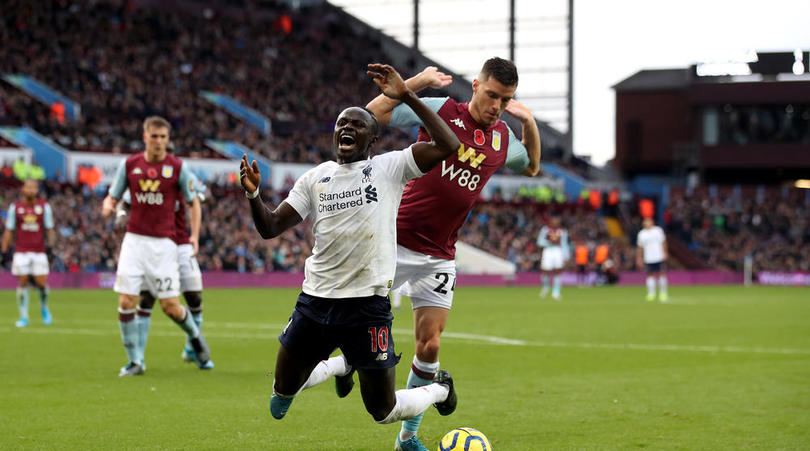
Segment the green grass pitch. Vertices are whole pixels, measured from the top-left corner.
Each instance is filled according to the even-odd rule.
[[[564,288],[562,302],[538,298],[537,288],[459,288],[442,344],[441,363],[453,373],[460,399],[457,412],[443,418],[431,407],[424,419],[419,437],[433,450],[444,432],[466,425],[484,431],[496,450],[574,449],[810,449],[810,292],[808,288],[749,287],[672,287],[670,303],[644,302],[644,287]],[[40,323],[37,295],[31,290],[31,324],[26,330],[15,329],[16,309],[13,292],[1,291],[0,332],[0,449],[47,448],[70,449],[148,448],[153,449],[387,450],[391,450],[400,424],[377,425],[365,411],[357,389],[345,399],[337,399],[331,381],[301,394],[283,421],[274,420],[267,411],[278,334],[291,312],[297,289],[206,290],[204,330],[217,368],[206,373],[180,360],[183,338],[179,329],[156,309],[146,357],[148,368],[144,377],[118,378],[117,369],[126,363],[117,324],[116,297],[111,291],[54,290],[50,298],[55,324],[47,328]],[[406,302],[393,323],[396,348],[403,356],[398,368],[398,388],[403,388],[413,354],[411,310]]]

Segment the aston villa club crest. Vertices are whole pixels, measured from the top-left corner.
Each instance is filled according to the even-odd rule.
[[[485,136],[483,131],[477,128],[474,132],[474,143],[479,146],[480,146],[484,145],[485,141]]]
[[[173,174],[173,167],[170,165],[163,165],[161,175],[165,178],[171,178]]]
[[[501,147],[501,136],[500,132],[496,131],[492,131],[492,147],[495,151],[499,151]]]
[[[39,205],[35,205],[34,208],[34,213],[37,215],[41,215],[43,212],[43,210],[41,206]]]

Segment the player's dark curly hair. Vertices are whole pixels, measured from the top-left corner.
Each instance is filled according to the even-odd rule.
[[[491,76],[492,76],[499,82],[505,86],[516,86],[518,83],[518,73],[515,65],[512,61],[496,57],[494,57],[487,60],[482,67],[479,77],[480,80],[485,81]]]

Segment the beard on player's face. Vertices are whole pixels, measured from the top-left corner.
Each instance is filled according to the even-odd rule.
[[[38,187],[36,183],[26,181],[22,188],[22,195],[26,200],[30,200],[35,199],[38,193]]]

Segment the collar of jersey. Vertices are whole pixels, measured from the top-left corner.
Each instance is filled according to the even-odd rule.
[[[352,169],[356,169],[359,167],[364,167],[368,164],[370,163],[371,157],[370,157],[365,160],[359,160],[355,162],[342,164],[338,163],[339,168]]]

